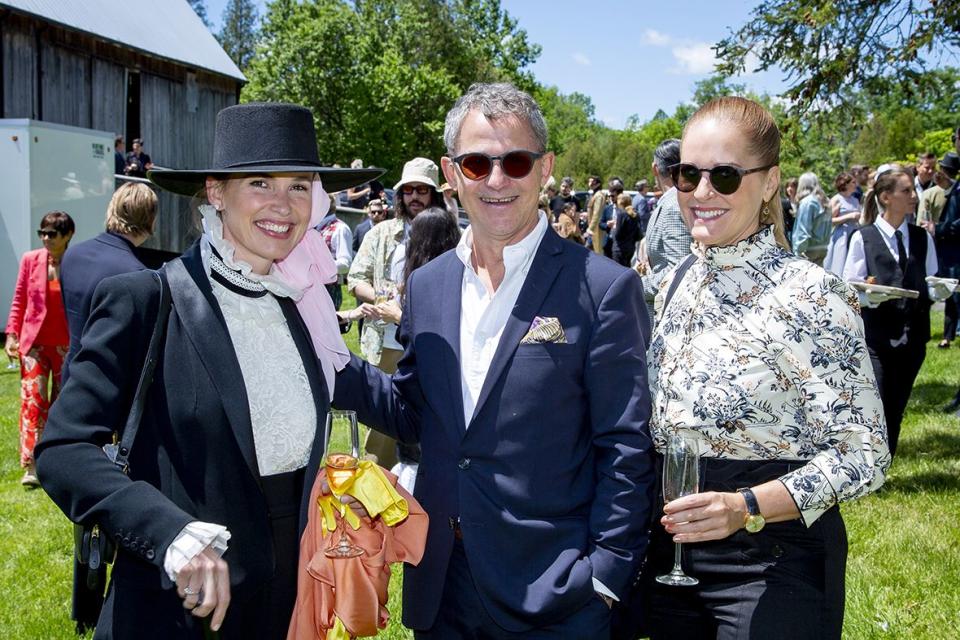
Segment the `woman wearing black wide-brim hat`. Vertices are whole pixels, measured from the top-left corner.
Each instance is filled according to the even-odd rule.
[[[324,422],[334,384],[334,374],[348,359],[333,306],[323,285],[336,277],[336,265],[314,227],[329,207],[328,193],[361,184],[383,173],[377,169],[331,169],[319,163],[312,114],[306,108],[283,104],[247,104],[226,108],[218,115],[212,167],[196,171],[152,170],[149,178],[165,190],[204,197],[202,238],[162,270],[173,303],[126,474],[100,449],[116,434],[122,438],[161,303],[162,281],[148,271],[109,278],[98,287],[70,378],[51,414],[44,440],[37,449],[38,474],[45,490],[74,522],[98,525],[118,542],[118,553],[95,637],[135,638],[199,638],[212,629],[222,638],[284,638],[295,598],[298,540],[306,519],[309,491],[319,467]]]

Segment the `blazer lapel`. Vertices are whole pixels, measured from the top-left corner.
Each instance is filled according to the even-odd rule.
[[[518,346],[521,339],[529,329],[535,317],[560,270],[560,265],[555,258],[563,252],[562,240],[552,229],[548,228],[542,240],[503,332],[489,370],[488,370],[473,416],[479,415],[490,394]]]
[[[219,395],[230,425],[245,461],[252,474],[259,481],[260,477],[249,409],[249,404],[239,364],[221,311],[214,297],[200,257],[199,244],[195,244],[181,259],[172,261],[165,267],[171,287],[173,307],[201,360]]]
[[[441,306],[441,329],[442,335],[450,345],[452,357],[445,357],[446,378],[449,386],[449,404],[454,414],[455,422],[462,436],[466,430],[466,424],[464,414],[462,392],[460,341],[460,327],[462,292],[463,271],[465,267],[459,258],[454,258],[454,267],[446,270],[442,288],[444,302]]]

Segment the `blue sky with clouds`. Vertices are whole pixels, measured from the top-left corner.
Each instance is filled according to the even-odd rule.
[[[532,69],[539,82],[555,85],[564,93],[579,92],[592,98],[598,118],[611,127],[622,128],[633,113],[648,121],[660,108],[670,114],[677,105],[690,99],[696,82],[710,76],[714,61],[712,45],[747,21],[755,2],[738,0],[687,0],[683,2],[634,0],[592,0],[588,2],[568,0],[501,0],[502,8],[515,18],[530,40],[542,45],[542,54]],[[737,81],[758,92],[778,93],[784,86],[781,71],[748,74]],[[227,0],[206,0],[208,14],[217,29]],[[263,14],[265,0],[256,0]]]

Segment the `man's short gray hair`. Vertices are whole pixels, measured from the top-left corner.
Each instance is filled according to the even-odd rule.
[[[669,175],[669,167],[680,163],[680,140],[676,139],[666,139],[659,144],[654,152],[654,164],[656,165],[657,171],[660,175],[665,177]]]
[[[468,91],[458,99],[446,116],[444,138],[447,153],[451,156],[456,155],[456,146],[464,119],[471,110],[477,110],[490,120],[496,120],[512,117],[518,118],[530,125],[537,147],[529,151],[546,152],[548,140],[547,126],[539,106],[529,94],[508,83],[475,83],[469,87]]]

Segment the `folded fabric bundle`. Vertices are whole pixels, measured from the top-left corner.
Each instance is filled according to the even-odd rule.
[[[320,493],[320,475],[314,483],[310,500],[318,508],[311,511],[300,545],[297,599],[287,636],[288,640],[348,640],[352,637],[373,636],[386,626],[389,616],[386,606],[392,562],[406,562],[415,565],[421,560],[426,540],[428,517],[417,501],[397,483],[397,477],[370,462],[362,460],[353,481],[342,489],[363,504],[372,519],[360,518],[340,502],[338,496]],[[347,536],[350,542],[364,550],[364,555],[350,558],[329,558],[323,552],[338,543],[341,536]]]

